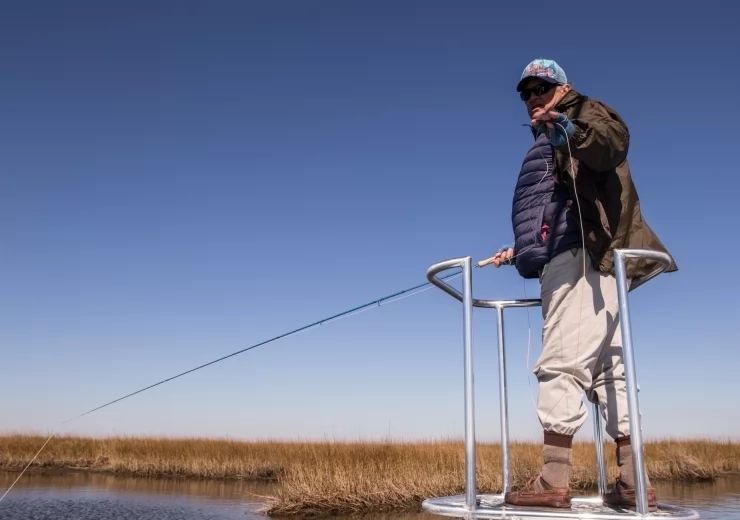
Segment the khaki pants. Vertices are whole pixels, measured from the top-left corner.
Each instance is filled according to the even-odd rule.
[[[534,372],[539,382],[538,416],[544,430],[567,435],[574,435],[584,423],[588,412],[582,401],[584,391],[591,402],[598,402],[606,424],[606,431],[613,438],[629,435],[629,420],[622,351],[621,333],[618,315],[618,299],[615,276],[596,271],[586,257],[586,275],[584,280],[583,249],[575,248],[555,257],[544,268],[540,278],[543,319],[542,353],[535,365]]]

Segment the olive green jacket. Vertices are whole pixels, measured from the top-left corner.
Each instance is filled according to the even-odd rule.
[[[578,221],[578,205],[575,201],[577,192],[586,247],[595,269],[614,274],[613,250],[623,248],[647,249],[670,254],[642,216],[638,194],[632,179],[627,157],[630,137],[628,128],[618,113],[604,103],[587,97],[571,90],[553,109],[566,114],[575,127],[575,133],[566,143],[555,148],[555,180],[566,185],[570,194],[567,206],[573,217]],[[626,274],[629,279],[641,278],[651,273],[658,265],[655,260],[635,259],[625,259]],[[671,256],[672,262],[668,272],[676,271],[678,267]]]

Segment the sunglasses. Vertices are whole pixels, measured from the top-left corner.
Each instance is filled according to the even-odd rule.
[[[529,89],[522,90],[520,93],[520,97],[522,101],[528,101],[532,94],[539,96],[541,96],[553,89],[557,85],[548,83],[543,83],[535,86]]]

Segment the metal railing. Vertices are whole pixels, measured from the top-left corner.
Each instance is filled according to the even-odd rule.
[[[502,481],[502,495],[510,490],[510,466],[508,405],[503,311],[507,308],[541,306],[541,299],[511,300],[481,300],[472,297],[472,261],[470,256],[440,262],[431,266],[427,271],[427,280],[463,304],[464,378],[466,488],[464,493],[468,511],[475,511],[477,490],[476,475],[476,453],[474,407],[473,330],[472,315],[474,307],[496,309],[498,324],[498,354],[499,374]],[[648,509],[646,479],[637,383],[628,300],[629,286],[633,290],[669,268],[671,264],[671,257],[664,253],[639,249],[616,249],[614,253],[614,260],[619,306],[631,440],[635,473],[637,513],[647,515]],[[604,452],[602,420],[598,405],[594,404],[593,409],[599,493],[603,495],[607,490],[607,482]],[[624,258],[642,258],[658,261],[660,266],[643,278],[627,283]],[[463,268],[462,293],[437,277],[440,272],[454,268]]]

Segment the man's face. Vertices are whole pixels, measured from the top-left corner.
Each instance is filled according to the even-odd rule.
[[[532,117],[536,109],[549,110],[558,102],[567,91],[563,85],[557,85],[535,78],[530,78],[524,85],[521,94],[522,99],[526,106],[529,116]]]

